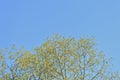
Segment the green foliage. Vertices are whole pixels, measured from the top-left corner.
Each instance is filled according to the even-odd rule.
[[[96,45],[94,38],[85,38],[75,39],[74,37],[66,38],[62,36],[54,35],[54,37],[48,38],[47,39],[41,46],[34,48],[34,50],[33,52],[22,49],[24,48],[16,49],[15,45],[12,46],[12,49],[1,50],[0,53],[0,80],[120,80],[119,73],[110,71],[111,62],[110,64],[110,58],[105,58],[105,55],[97,50]]]

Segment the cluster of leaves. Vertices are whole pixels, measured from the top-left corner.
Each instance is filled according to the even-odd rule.
[[[98,51],[96,48],[96,44],[93,38],[85,38],[75,39],[74,37],[66,38],[62,36],[55,35],[54,37],[50,38],[49,38],[40,46],[36,48],[34,48],[34,51],[27,51],[22,48],[18,49],[16,49],[14,45],[12,48],[13,49],[10,49],[0,50],[0,80],[120,80],[119,74],[116,72],[110,71],[110,65],[111,67],[110,59],[108,58],[106,59],[103,53]]]

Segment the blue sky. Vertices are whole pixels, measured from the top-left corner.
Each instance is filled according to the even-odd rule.
[[[120,71],[120,64],[119,66],[120,58],[120,8],[120,0],[1,0],[0,3],[0,48],[3,48],[11,46],[13,44],[17,44],[15,45],[20,46],[24,45],[26,49],[32,49],[32,47],[35,47],[40,45],[44,41],[47,36],[50,36],[54,33],[58,33],[58,34],[67,36],[71,35],[76,37],[77,38],[84,35],[93,36],[95,37],[98,44],[98,49],[104,51],[106,55],[113,58],[114,69]]]

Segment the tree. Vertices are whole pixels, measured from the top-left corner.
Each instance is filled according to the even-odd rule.
[[[21,49],[12,49],[12,51],[2,52],[0,53],[1,61],[0,66],[4,65],[0,70],[2,70],[2,73],[0,74],[1,80],[11,80],[9,79],[16,80],[118,80],[120,79],[119,74],[119,73],[111,71],[111,58],[106,58],[103,52],[99,52],[96,47],[96,44],[94,38],[84,38],[76,39],[73,37],[71,37],[67,38],[62,36],[56,35],[53,36],[55,37],[49,37],[41,46],[34,48],[34,51],[29,51],[19,48]],[[8,64],[8,61],[12,63]],[[6,55],[2,55],[5,53],[6,53]]]

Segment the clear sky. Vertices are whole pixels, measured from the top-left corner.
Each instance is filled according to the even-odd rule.
[[[50,36],[54,33],[58,33],[58,34],[67,36],[71,35],[77,37],[84,35],[92,36],[96,37],[96,40],[98,44],[98,49],[104,51],[107,56],[112,57],[113,57],[114,69],[120,71],[120,20],[120,0],[0,0],[0,48],[3,48],[11,46],[13,44],[17,44],[15,45],[20,46],[24,45],[26,49],[32,49],[32,47],[35,47],[40,45],[44,41],[47,36]]]

